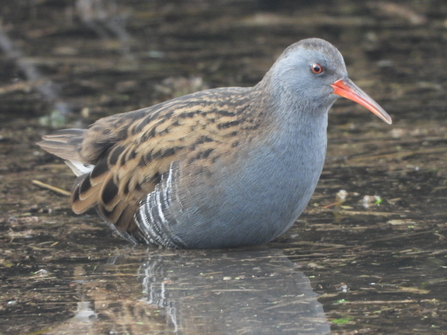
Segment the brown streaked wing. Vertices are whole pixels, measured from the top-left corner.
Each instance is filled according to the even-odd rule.
[[[166,172],[172,162],[184,159],[188,162],[201,161],[199,166],[211,166],[215,160],[223,154],[227,155],[248,135],[240,134],[257,128],[256,124],[258,120],[242,116],[253,102],[250,94],[251,88],[230,88],[201,92],[180,98],[146,109],[113,116],[99,120],[88,129],[81,151],[82,155],[89,161],[95,159],[96,165],[90,175],[76,185],[73,191],[73,210],[78,213],[96,205],[107,220],[115,225],[119,230],[131,232],[137,229],[133,217],[141,199],[153,191],[162,174]],[[110,146],[110,139],[116,139],[114,143]]]

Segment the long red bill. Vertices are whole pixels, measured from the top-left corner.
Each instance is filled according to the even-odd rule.
[[[379,105],[367,94],[362,90],[353,82],[348,78],[344,78],[346,79],[341,79],[335,82],[331,85],[335,91],[333,93],[343,97],[351,100],[363,106],[369,110],[377,116],[388,124],[392,124],[392,120],[388,113]]]

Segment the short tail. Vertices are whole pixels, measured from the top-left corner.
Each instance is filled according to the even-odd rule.
[[[94,165],[88,164],[85,159],[81,156],[80,152],[85,132],[88,130],[82,129],[63,129],[65,130],[60,130],[50,135],[44,135],[43,140],[36,143],[44,150],[65,160],[67,164],[77,176],[88,173],[93,169]]]
[[[42,149],[63,159],[83,163],[87,163],[80,154],[80,151],[86,130],[84,129],[63,129],[49,135],[44,135],[42,138],[43,140],[37,143]]]

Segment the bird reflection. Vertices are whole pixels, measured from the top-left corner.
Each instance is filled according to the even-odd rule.
[[[44,331],[49,334],[97,334],[101,333],[120,334],[174,334],[179,335],[262,334],[330,334],[330,327],[316,293],[312,289],[309,279],[301,272],[296,270],[294,265],[281,250],[261,246],[257,247],[219,250],[174,250],[162,249],[146,250],[121,250],[122,256],[109,257],[107,261],[91,270],[82,272],[79,263],[73,281],[79,301],[73,317]],[[84,263],[84,269],[89,267]]]
[[[326,334],[331,331],[321,304],[317,300],[317,294],[313,292],[308,278],[302,273],[294,269],[294,264],[279,250],[263,247],[247,249],[192,251],[166,251],[153,253],[139,269],[138,280],[143,285],[144,301],[164,309],[167,321],[172,324],[175,334]]]

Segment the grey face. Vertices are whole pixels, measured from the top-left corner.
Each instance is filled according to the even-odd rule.
[[[392,123],[391,117],[370,97],[349,79],[343,58],[339,51],[330,43],[320,39],[312,38],[295,43],[285,50],[271,69],[273,90],[275,95],[282,100],[294,101],[299,111],[310,111],[327,110],[337,98],[341,96],[356,102],[368,109],[388,124]]]
[[[273,67],[274,75],[276,83],[289,93],[299,97],[301,102],[306,102],[318,105],[329,105],[333,103],[338,96],[334,94],[331,85],[338,80],[347,77],[347,73],[343,58],[337,49],[327,42],[319,39],[311,39],[299,42],[287,48],[277,61]]]

